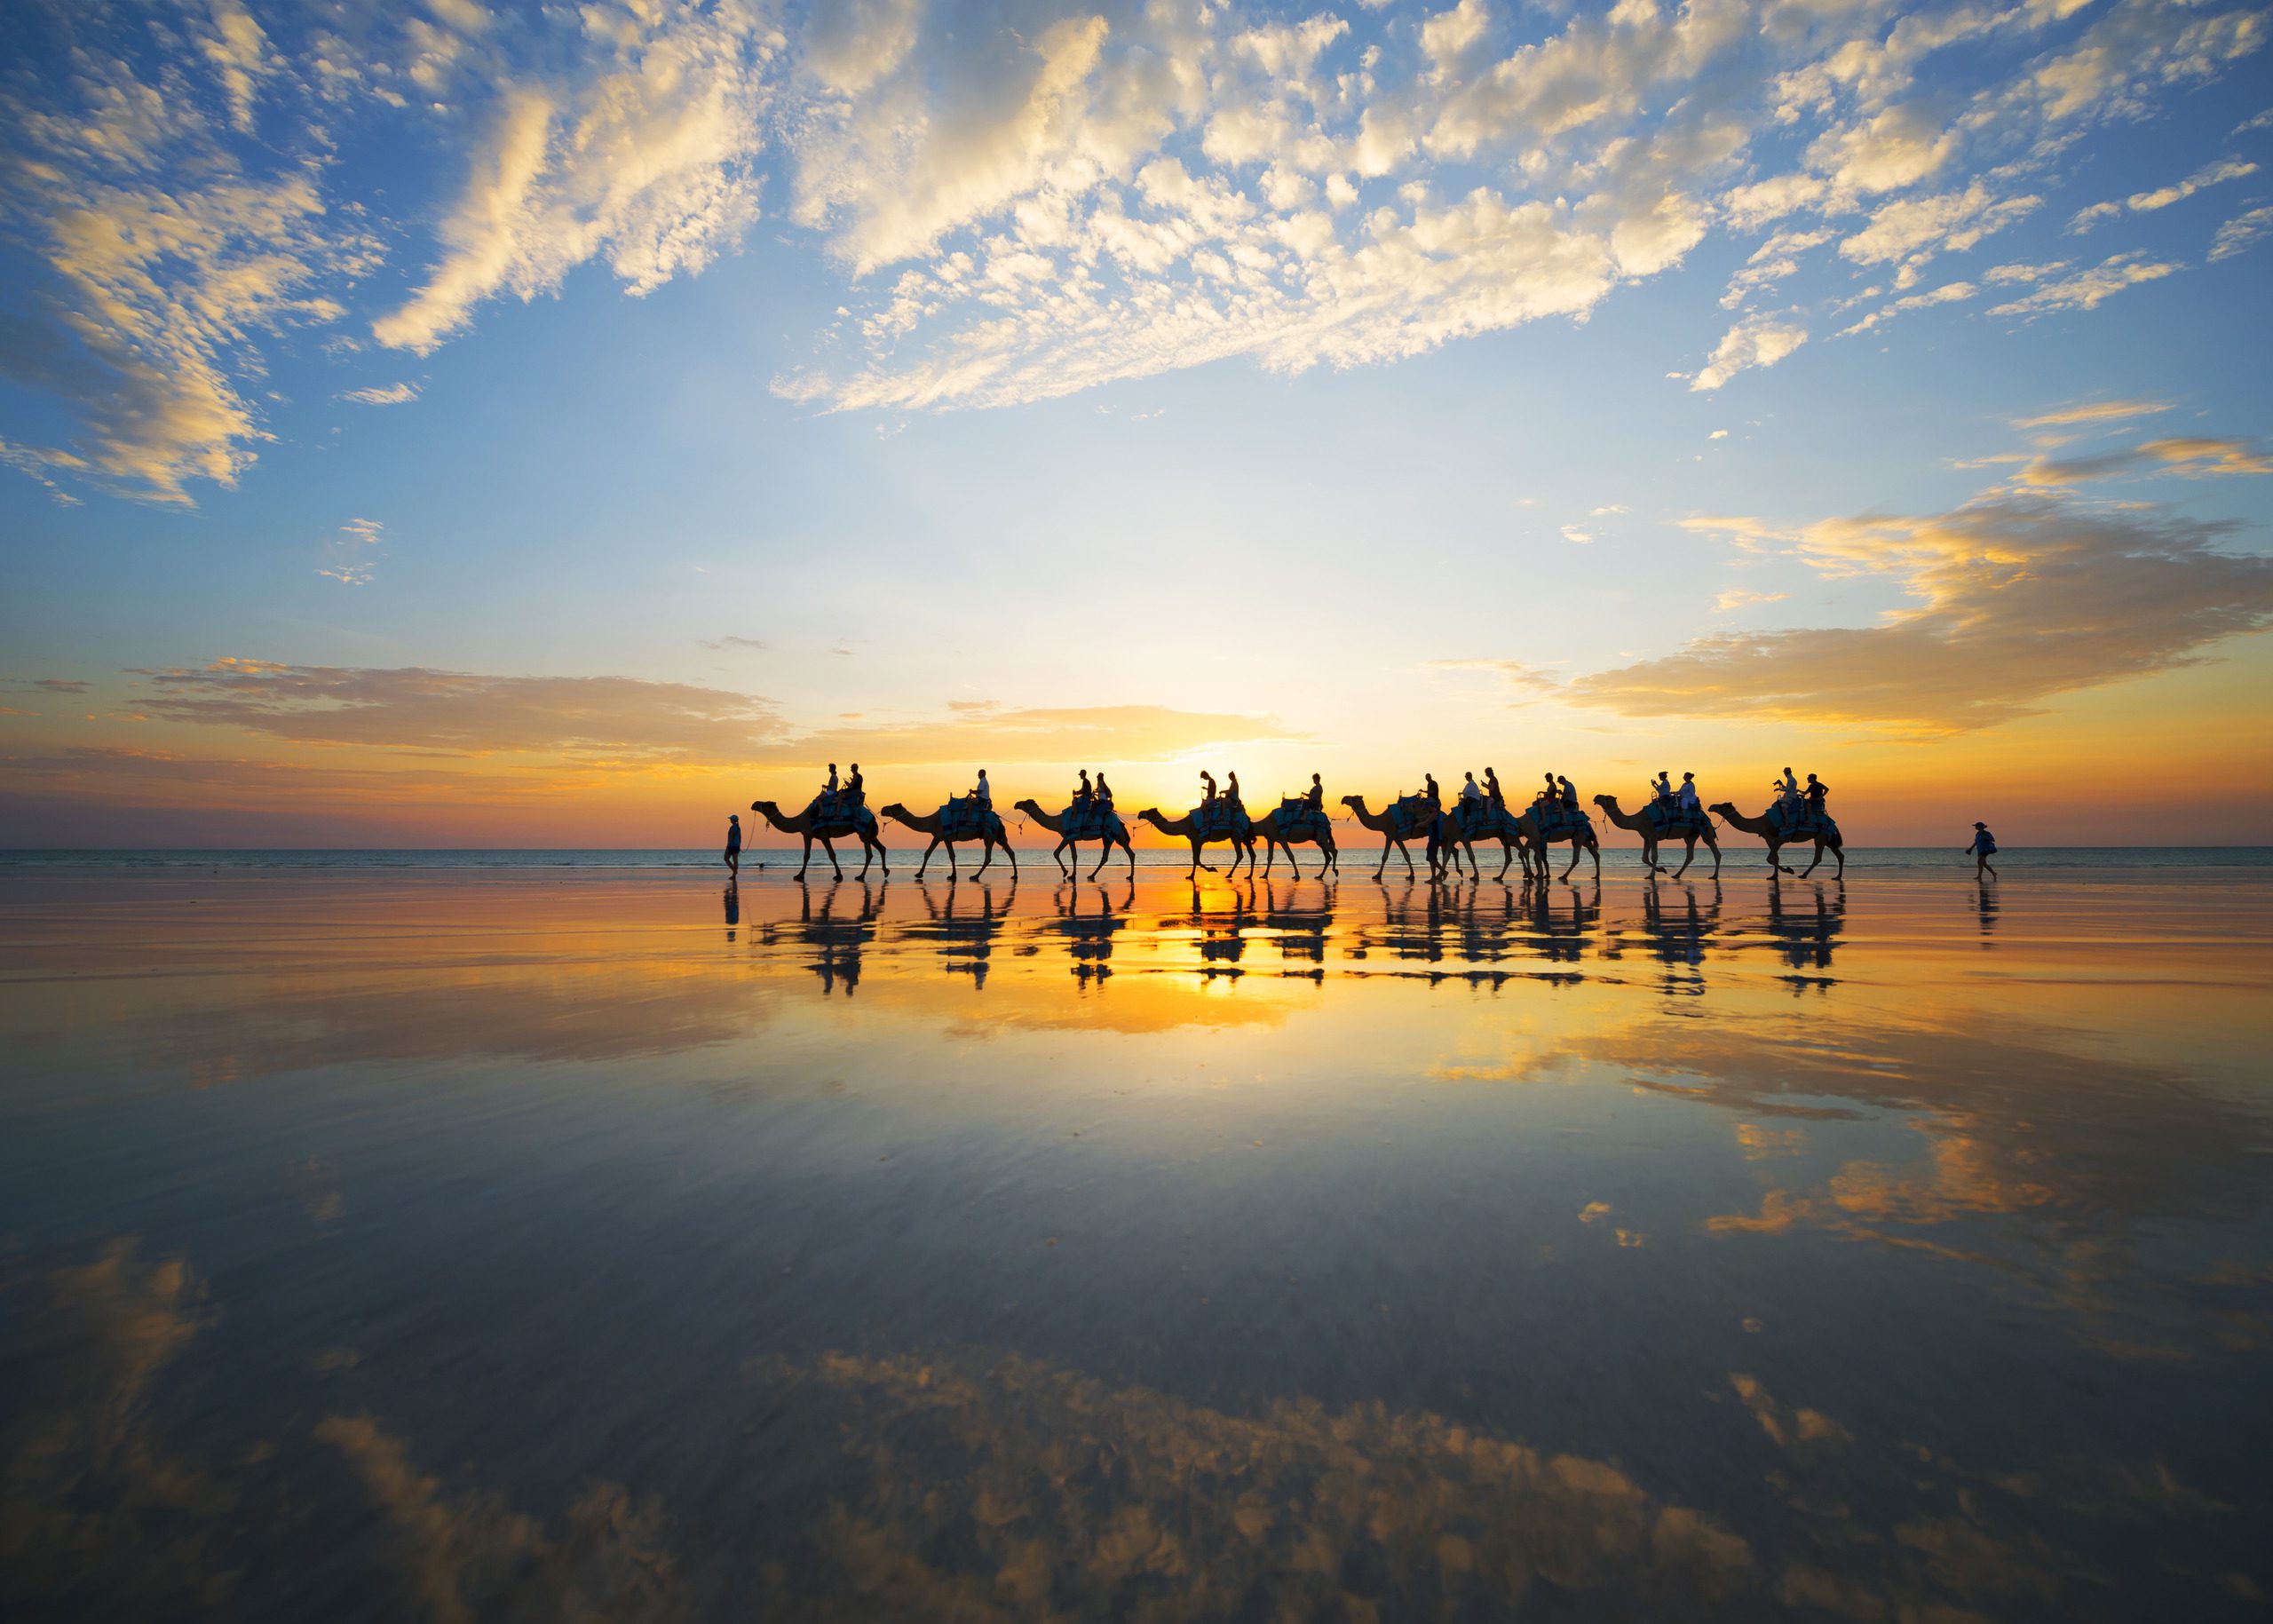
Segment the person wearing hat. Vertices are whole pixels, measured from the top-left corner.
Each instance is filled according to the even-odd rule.
[[[1694,785],[1694,775],[1692,772],[1684,772],[1682,784],[1675,793],[1675,804],[1682,815],[1702,826],[1703,819],[1701,802]]]
[[[738,814],[730,814],[729,826],[723,860],[729,868],[731,876],[738,879],[739,860],[741,847],[742,835]]]
[[[1975,835],[1972,844],[1965,850],[1976,858],[1976,881],[1984,875],[1989,878],[2000,877],[1988,860],[1998,849],[1994,837],[1984,822],[1977,821],[1974,824]]]

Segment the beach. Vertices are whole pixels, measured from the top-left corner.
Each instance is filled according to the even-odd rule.
[[[1338,879],[1185,880],[1180,866],[1066,883],[1034,852],[1019,876],[866,882],[663,867],[0,867],[0,1606],[12,1618],[304,1617],[2206,1619],[2262,1614],[2273,1361],[2273,867],[2262,860],[2051,865],[1978,885],[1963,857],[1774,879],[1752,849],[1708,876],[1428,885],[1350,849]]]

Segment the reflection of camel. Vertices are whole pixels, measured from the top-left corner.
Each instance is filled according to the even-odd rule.
[[[1664,893],[1655,885],[1643,889],[1642,933],[1651,954],[1665,970],[1664,991],[1700,996],[1705,990],[1703,972],[1708,943],[1719,929],[1723,896],[1718,876],[1713,877],[1711,902],[1701,908],[1694,883],[1683,886],[1686,905],[1683,915],[1669,918],[1666,911]]]
[[[977,986],[983,988],[991,961],[993,941],[1015,906],[1017,883],[1014,875],[999,907],[989,884],[979,884],[980,911],[976,916],[957,913],[958,891],[951,885],[944,908],[918,878],[929,920],[927,924],[912,927],[907,932],[910,937],[932,939],[943,943],[937,951],[950,962],[949,970],[970,973]]]
[[[1072,888],[1072,893],[1058,907],[1057,929],[1065,937],[1067,955],[1073,962],[1073,972],[1077,978],[1101,980],[1113,973],[1108,962],[1113,955],[1115,935],[1128,924],[1126,914],[1135,902],[1133,874],[1118,911],[1105,889],[1097,886],[1097,912],[1093,915],[1081,913],[1078,884]]]
[[[1128,854],[1130,878],[1135,873],[1133,845],[1124,825],[1116,814],[1106,812],[1109,834],[1070,838],[1063,833],[1071,808],[1066,813],[1052,814],[1045,812],[1038,803],[1030,798],[1018,801],[1015,808],[1045,829],[1059,836],[1058,845],[1050,852],[1064,874],[1071,874],[1061,853],[1071,845],[1074,854],[1074,869],[1078,868],[1079,846],[1081,839],[1097,838],[1101,847],[1098,860],[1090,876],[1093,881],[1102,869],[1116,844]]]
[[[810,808],[793,816],[784,816],[774,801],[758,800],[750,804],[775,829],[800,836],[804,843],[803,856],[796,877],[804,876],[812,844],[818,840],[828,857],[837,878],[843,877],[833,850],[833,840],[857,836],[864,847],[864,859],[859,877],[866,877],[871,860],[880,862],[885,874],[889,874],[888,855],[874,828],[873,819],[865,826],[847,818],[816,821]]]
[[[1751,817],[1738,812],[1731,803],[1715,803],[1710,809],[1735,828],[1763,839],[1767,845],[1770,866],[1782,873],[1796,873],[1804,877],[1818,867],[1827,846],[1836,859],[1838,874],[1843,877],[1843,853],[1841,836],[1834,825],[1824,835],[1795,836],[1784,833],[1770,822],[1767,816]],[[1814,859],[1804,871],[1795,871],[1779,862],[1779,854],[1782,845],[1812,838],[1815,848]]]
[[[1301,875],[1294,847],[1298,844],[1314,843],[1321,846],[1320,875],[1329,868],[1338,869],[1338,852],[1329,824],[1321,813],[1282,832],[1279,808],[1251,820],[1254,834],[1266,843],[1265,875],[1270,873],[1278,849],[1285,846],[1297,878]]]
[[[1350,795],[1341,797],[1342,804],[1349,806],[1362,827],[1384,836],[1382,859],[1376,871],[1376,881],[1382,877],[1391,846],[1404,859],[1409,877],[1414,873],[1406,845],[1407,840],[1430,836],[1434,832],[1434,821],[1401,829],[1397,827],[1392,811],[1377,813],[1369,811],[1363,795]],[[1430,865],[1433,872],[1437,863],[1432,856]]]
[[[857,919],[838,918],[833,911],[838,886],[833,883],[824,894],[819,916],[814,914],[811,889],[801,884],[798,938],[820,950],[820,958],[810,965],[821,980],[825,996],[835,992],[840,980],[848,998],[855,993],[860,975],[862,948],[874,936],[873,924],[883,905],[883,887],[872,892],[865,881],[859,883],[861,899]],[[775,928],[767,925],[763,939],[769,947],[776,939]]]
[[[931,854],[944,844],[949,851],[951,877],[957,875],[954,844],[975,838],[984,842],[984,860],[976,873],[982,873],[990,866],[995,848],[999,845],[1015,874],[1018,865],[1000,815],[989,810],[977,828],[966,823],[955,825],[953,832],[945,832],[946,807],[929,814],[914,813],[898,802],[883,806],[881,813],[931,837],[917,871],[921,880]]]
[[[1596,880],[1600,875],[1600,852],[1592,826],[1573,817],[1564,820],[1560,832],[1549,836],[1541,823],[1539,807],[1533,805],[1515,819],[1517,828],[1537,853],[1542,879],[1550,867],[1548,846],[1557,842],[1568,839],[1573,846],[1572,860],[1561,877],[1567,880],[1582,850],[1591,854]]]
[[[1664,838],[1650,807],[1632,815],[1622,812],[1615,795],[1599,794],[1592,797],[1615,827],[1638,834],[1643,841],[1644,862],[1652,874],[1665,872],[1658,860],[1658,849]],[[1681,868],[1672,871],[1672,877],[1678,878],[1693,861],[1696,844],[1701,837],[1714,856],[1714,873],[1716,878],[1723,856],[1708,821],[1698,827],[1683,830],[1679,837],[1685,841],[1686,855]]]
[[[1216,871],[1213,865],[1201,862],[1200,855],[1203,846],[1218,842],[1232,843],[1237,853],[1227,872],[1235,873],[1243,859],[1251,867],[1255,840],[1252,834],[1242,836],[1228,831],[1200,833],[1192,814],[1172,820],[1164,817],[1156,808],[1146,808],[1137,815],[1166,835],[1186,839],[1191,845],[1192,867],[1187,875],[1195,875],[1203,867],[1212,873]]]
[[[1787,915],[1785,894],[1779,885],[1771,887],[1768,899],[1770,912],[1764,929],[1794,973],[1782,978],[1799,993],[1812,986],[1818,993],[1837,982],[1828,974],[1809,976],[1807,970],[1828,971],[1832,966],[1832,955],[1845,922],[1846,899],[1842,881],[1834,881],[1834,893],[1827,895],[1822,883],[1816,883],[1812,917],[1794,911]]]

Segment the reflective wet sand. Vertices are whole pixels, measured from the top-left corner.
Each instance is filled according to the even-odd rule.
[[[12,1617],[1176,1618],[2212,1618],[2262,1614],[2273,1498],[2273,873],[2166,870],[2007,880],[1882,874],[1798,884],[1732,865],[1722,883],[1532,886],[1220,882],[745,883],[662,874],[17,875],[0,893],[0,1609]]]

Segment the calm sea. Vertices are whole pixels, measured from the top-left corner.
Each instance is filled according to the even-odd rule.
[[[358,869],[717,868],[722,865],[714,849],[466,849],[374,848],[369,849],[0,850],[0,868]],[[2000,869],[2123,869],[2213,867],[2242,868],[2273,867],[2273,846],[2042,847],[2005,846],[1994,860]],[[1944,847],[1849,848],[1849,869],[1971,869],[1971,860],[1954,844]],[[800,860],[796,850],[756,848],[744,853],[743,871],[795,870]],[[1356,873],[1380,860],[1379,844],[1366,839],[1343,844],[1344,873]],[[1180,849],[1140,849],[1137,866],[1147,870],[1185,867],[1189,855]],[[1751,843],[1725,846],[1725,868],[1731,872],[1762,866],[1763,847]],[[1638,849],[1627,845],[1604,847],[1604,868],[1616,873],[1640,870]],[[1031,841],[1020,849],[1026,866],[1049,867],[1049,848]],[[912,868],[923,848],[903,843],[891,848],[894,863]],[[1303,872],[1315,869],[1318,853],[1302,847]],[[840,851],[839,860],[857,868],[858,852]],[[1479,850],[1488,873],[1497,855]],[[1221,868],[1226,859],[1220,848],[1209,857]],[[1709,868],[1709,858],[1700,852],[1698,874]],[[1095,859],[1093,844],[1086,849],[1085,869]],[[1558,873],[1568,856],[1564,847],[1556,860]],[[933,858],[935,868],[945,864],[944,851]],[[973,865],[973,854],[964,852],[965,872]],[[816,852],[813,861],[825,869],[827,861]]]

